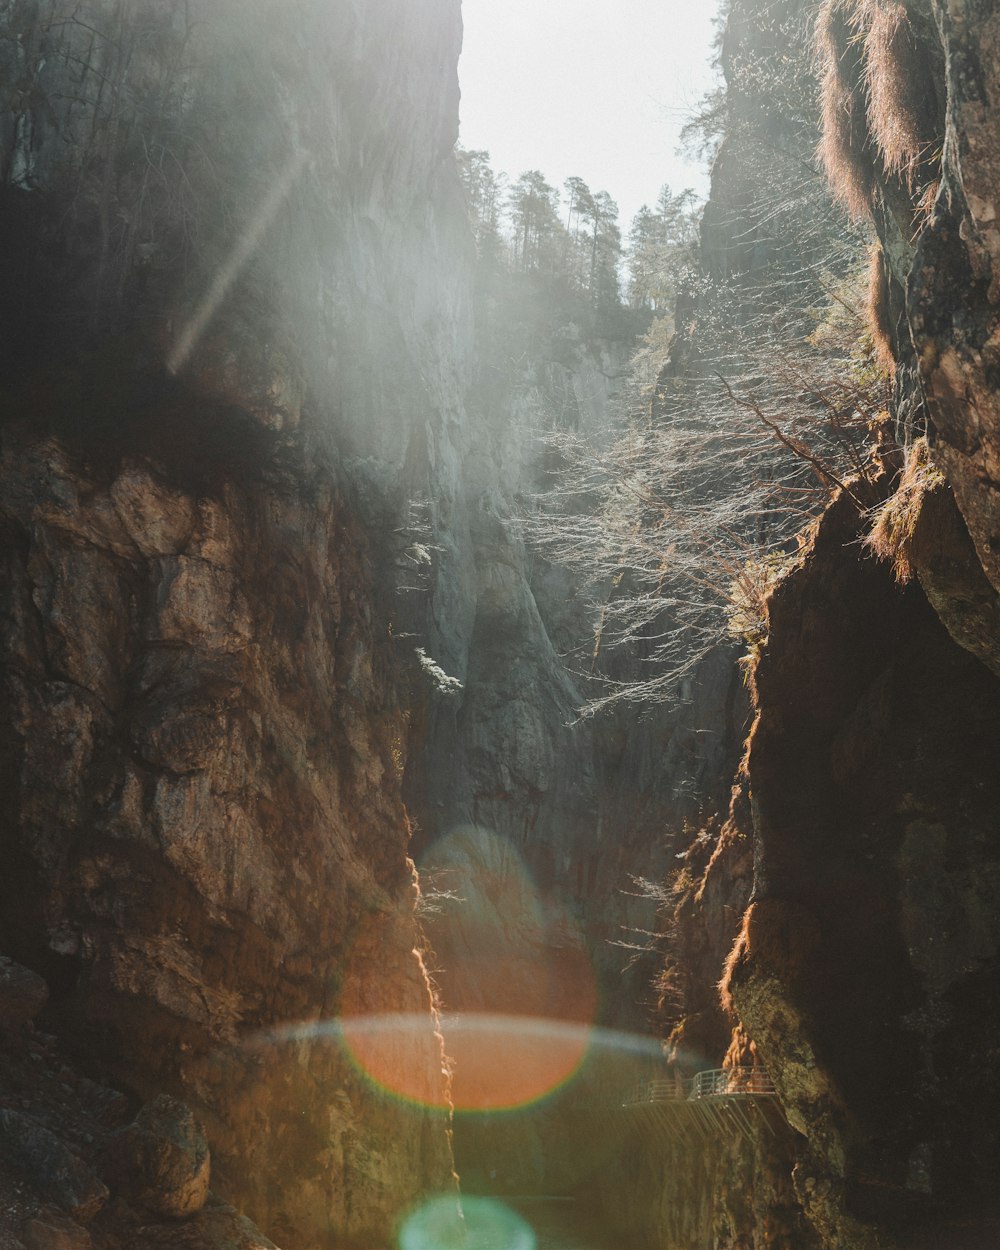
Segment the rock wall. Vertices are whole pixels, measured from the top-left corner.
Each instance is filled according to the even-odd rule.
[[[986,781],[1000,736],[1000,703],[995,678],[952,640],[918,588],[899,589],[889,570],[867,558],[844,559],[859,525],[854,506],[842,498],[829,513],[801,570],[789,577],[771,601],[771,639],[756,672],[758,712],[749,753],[757,857],[753,900],[731,966],[728,991],[778,1085],[792,1124],[806,1136],[795,1184],[807,1213],[828,1245],[910,1244],[913,1227],[945,1216],[971,1218],[991,1193],[996,1131],[983,1107],[992,1105],[993,980],[998,943],[998,875],[994,844],[995,800]],[[931,1244],[949,1244],[955,1230],[945,1228]]]
[[[897,448],[881,436],[882,470],[838,495],[769,601],[767,638],[751,669],[755,714],[739,790],[713,855],[691,849],[695,880],[684,901],[689,949],[709,978],[742,893],[750,902],[724,972],[723,998],[771,1074],[796,1138],[792,1176],[798,1201],[821,1245],[832,1247],[988,1245],[996,1239],[996,993],[1000,914],[994,763],[1000,743],[1000,691],[996,684],[996,585],[990,552],[997,514],[989,448],[995,439],[995,390],[988,366],[996,313],[992,289],[992,171],[1000,141],[994,106],[992,5],[831,3],[819,13],[826,125],[821,146],[834,192],[873,222],[881,257],[872,294],[873,326],[890,351]],[[681,1028],[718,1036],[721,1017],[702,996]]]
[[[624,1245],[662,1250],[689,1250],[694,1246],[737,1245],[748,1250],[770,1250],[776,1246],[811,1250],[817,1243],[799,1208],[789,1176],[795,1153],[794,1135],[776,1108],[763,1104],[743,1109],[746,1116],[739,1129],[735,1121],[683,1103],[619,1108],[612,1114],[615,1149],[592,1178],[587,1197]]]
[[[338,1047],[321,1039],[281,1042],[280,1024],[330,1020],[353,1010],[410,1012],[426,1023],[412,1056],[430,1103],[442,1105],[440,1050],[430,1022],[430,994],[415,946],[413,875],[406,858],[406,824],[392,751],[402,727],[372,625],[372,571],[365,538],[323,479],[227,483],[216,498],[183,494],[142,461],[127,461],[110,481],[99,482],[54,441],[21,438],[7,430],[4,511],[8,721],[3,754],[11,801],[3,818],[11,868],[4,882],[5,946],[48,976],[55,992],[54,1020],[80,1053],[140,1094],[181,1089],[209,1124],[219,1190],[247,1207],[263,1225],[370,1233],[404,1195],[448,1171],[443,1124],[437,1151],[423,1153],[420,1120],[368,1096]],[[385,1145],[399,1132],[413,1139],[413,1150],[398,1160]],[[310,1129],[290,1133],[285,1126],[306,1108]],[[356,953],[374,937],[369,965]]]
[[[602,440],[620,426],[630,343],[576,343],[565,364],[542,352],[532,366],[477,387],[471,394],[466,429],[473,435],[464,460],[463,492],[447,532],[430,531],[437,553],[427,592],[428,615],[415,617],[415,628],[457,686],[432,697],[424,719],[412,727],[421,752],[412,752],[406,795],[420,827],[415,840],[422,869],[432,876],[444,869],[441,887],[463,896],[450,835],[474,829],[510,848],[510,872],[528,876],[540,900],[570,915],[601,984],[602,1023],[647,1029],[648,969],[622,977],[630,956],[609,945],[653,924],[654,905],[634,896],[633,874],[657,878],[673,850],[672,834],[713,804],[732,751],[732,672],[729,657],[716,657],[687,685],[685,702],[654,712],[637,733],[628,712],[583,720],[580,713],[589,696],[586,668],[596,616],[570,575],[539,557],[524,536],[520,512],[544,485],[546,431],[571,426]],[[485,986],[460,987],[457,966],[442,957],[446,1003],[484,1002]],[[464,586],[461,621],[469,619],[469,633],[460,637],[444,596],[456,584]],[[447,947],[449,937],[430,919],[434,946]],[[545,936],[540,932],[527,956],[544,958]],[[449,919],[461,926],[463,909],[452,906]]]
[[[423,475],[454,413],[464,346],[467,241],[450,154],[457,122],[458,4],[348,3],[260,4],[40,3],[1,6],[4,115],[0,128],[3,308],[2,521],[4,682],[1,948],[46,977],[53,995],[45,1020],[85,1067],[144,1099],[164,1089],[182,1095],[203,1122],[214,1159],[213,1186],[289,1245],[383,1241],[409,1202],[452,1184],[443,1056],[413,913],[416,893],[400,786],[407,744],[399,647],[390,634],[398,545],[373,537],[403,524],[406,478]],[[353,1052],[401,1075],[408,1102],[381,1088],[324,1028],[331,1020],[406,1012],[413,1028]]]

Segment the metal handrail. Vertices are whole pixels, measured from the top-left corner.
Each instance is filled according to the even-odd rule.
[[[670,1101],[686,1099],[687,1095],[682,1087],[675,1080],[657,1079],[640,1081],[638,1085],[634,1087],[626,1101],[628,1105],[641,1103]]]
[[[633,1105],[674,1101],[692,1101],[710,1097],[750,1095],[755,1096],[773,1096],[776,1090],[765,1068],[748,1066],[704,1071],[692,1078],[686,1089],[679,1080],[658,1079],[641,1081],[631,1092],[623,1105]]]
[[[692,1080],[689,1098],[693,1100],[708,1097],[743,1095],[774,1095],[776,1091],[766,1069],[759,1067],[736,1067],[727,1069],[706,1071],[697,1074]]]

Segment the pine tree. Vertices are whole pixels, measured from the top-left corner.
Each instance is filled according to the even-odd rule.
[[[687,189],[675,195],[665,184],[661,190],[654,210],[644,204],[634,218],[630,231],[627,257],[629,276],[628,298],[631,306],[660,313],[672,309],[676,298],[680,279],[692,264],[698,239],[698,204],[694,191]]]

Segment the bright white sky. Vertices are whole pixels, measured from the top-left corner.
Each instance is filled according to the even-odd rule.
[[[581,176],[594,191],[607,190],[619,203],[624,234],[641,203],[653,204],[663,182],[676,191],[692,185],[701,195],[707,191],[707,171],[676,155],[679,132],[687,117],[715,79],[711,66],[716,0],[463,0],[465,39],[459,70],[462,92],[460,141],[465,148],[489,150],[494,170],[507,172],[512,180],[527,169],[539,169],[558,189],[571,174]]]

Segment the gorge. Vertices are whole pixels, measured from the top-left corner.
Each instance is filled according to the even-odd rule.
[[[513,264],[499,261],[470,205],[469,157],[458,159],[460,0],[8,0],[0,4],[0,605],[5,711],[0,736],[0,1250],[312,1250],[599,1245],[614,1250],[970,1250],[998,1243],[1000,866],[995,779],[1000,752],[996,223],[1000,17],[990,0],[731,0],[721,9],[721,93],[698,123],[715,150],[710,197],[670,279],[670,310],[621,299],[597,208],[571,204],[577,233],[518,233]],[[552,244],[579,245],[583,275],[561,288]],[[539,1200],[572,1198],[572,1233],[552,1232]],[[705,1069],[725,1073],[699,1112],[689,1082]],[[667,632],[687,648],[674,668],[657,646]],[[653,674],[655,702],[631,699]]]

